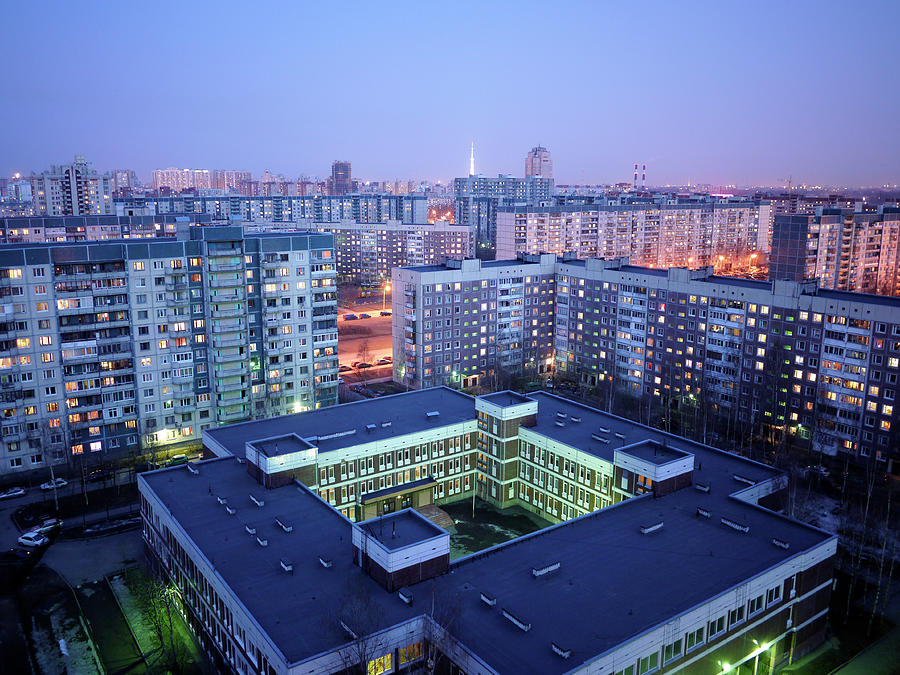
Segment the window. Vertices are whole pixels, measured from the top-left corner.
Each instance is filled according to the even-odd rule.
[[[631,665],[621,670],[616,672],[614,675],[634,675],[634,667],[635,666]]]
[[[672,643],[665,646],[663,662],[666,663],[681,656],[682,652],[682,640],[678,639]]]
[[[712,640],[717,635],[724,631],[725,627],[725,617],[723,616],[717,619],[712,621],[708,623],[707,631],[708,639]]]
[[[704,629],[701,627],[687,635],[686,647],[686,651],[689,651],[703,644]]]
[[[749,604],[748,616],[752,616],[757,613],[763,609],[763,595],[759,595],[751,600]]]
[[[656,652],[642,658],[639,663],[639,675],[651,672],[657,669],[659,665],[659,654]]]
[[[746,607],[742,606],[729,612],[729,626],[733,627],[743,622],[745,617],[745,608]]]
[[[385,673],[390,673],[392,669],[391,661],[393,656],[389,653],[381,657],[368,661],[368,675],[381,675]]]
[[[781,584],[768,590],[766,596],[766,602],[767,606],[771,605],[780,601],[781,597]]]

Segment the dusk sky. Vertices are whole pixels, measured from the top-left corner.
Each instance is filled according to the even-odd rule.
[[[133,168],[145,181],[154,167],[229,168],[325,176],[333,159],[351,159],[354,176],[363,179],[449,179],[467,172],[470,141],[475,140],[478,172],[523,174],[526,150],[539,143],[551,149],[557,183],[628,181],[634,161],[648,163],[648,183],[779,184],[791,174],[795,184],[870,185],[900,182],[900,60],[896,51],[900,1],[879,2],[665,3],[436,3],[20,2],[7,6],[0,34],[4,104],[0,109],[0,175],[41,170],[83,153],[98,169]]]

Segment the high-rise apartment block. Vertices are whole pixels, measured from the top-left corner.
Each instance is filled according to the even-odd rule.
[[[73,163],[68,165],[52,166],[49,171],[30,177],[33,206],[33,214],[39,216],[92,215],[114,214],[112,179],[107,175],[99,175],[83,157],[78,155]]]
[[[205,640],[218,672],[275,675],[346,672],[541,673],[769,673],[792,662],[824,641],[838,537],[776,513],[787,493],[788,477],[776,469],[541,392],[526,397],[507,390],[474,398],[442,387],[204,432],[204,453],[217,458],[139,475],[143,540],[174,587],[188,622]],[[431,503],[470,499],[476,494],[496,506],[518,505],[558,524],[459,559],[453,535],[426,518]],[[602,630],[585,617],[606,617]]]
[[[172,167],[165,169],[157,169],[152,172],[152,189],[167,188],[174,192],[178,192],[188,189],[209,189],[211,185],[210,171],[205,169],[180,169]]]
[[[351,162],[336,160],[332,164],[331,173],[327,187],[329,195],[342,196],[351,193],[355,191],[354,183],[352,179],[352,169]]]
[[[567,199],[562,198],[547,206],[527,205],[500,207],[497,213],[497,259],[513,259],[520,253],[545,253],[566,254],[581,258],[594,257],[609,258],[628,257],[636,264],[660,267],[679,266],[698,267],[706,265],[747,264],[752,254],[768,251],[770,212],[768,203],[749,200],[708,198],[680,199],[662,195],[651,198],[600,197],[585,204],[566,204]]]
[[[309,224],[309,229],[322,232],[331,232],[334,236],[339,278],[367,285],[390,279],[393,269],[406,266],[439,264],[452,259],[472,258],[475,254],[474,232],[470,226],[450,224],[444,221],[420,224],[404,223],[390,221],[376,226],[354,222]]]
[[[536,176],[551,179],[553,178],[552,161],[550,153],[545,147],[537,146],[530,150],[526,157],[525,164],[525,177]]]
[[[213,170],[211,178],[211,188],[228,192],[240,193],[243,183],[252,181],[251,172],[247,171],[225,170]]]
[[[360,223],[384,223],[393,220],[409,223],[423,223],[428,221],[427,197],[420,194],[401,195],[381,194],[353,194],[342,196],[323,195],[251,197],[239,195],[223,196],[207,196],[185,195],[166,197],[133,197],[116,201],[116,212],[120,215],[150,215],[206,213],[216,220],[238,219],[256,223],[277,222],[339,222],[343,220],[353,220]]]
[[[821,288],[826,288],[887,295],[900,295],[900,208],[893,206],[880,206],[876,212],[862,212],[846,209],[820,208],[816,214],[776,214],[774,223],[771,254],[769,262],[769,278],[795,280],[816,279]]]
[[[479,246],[492,249],[496,246],[497,213],[500,207],[521,203],[528,204],[535,204],[551,199],[554,188],[553,178],[537,176],[527,176],[523,178],[501,175],[495,178],[486,177],[482,175],[471,175],[467,177],[454,179],[455,223],[476,226],[476,236]]]
[[[393,351],[395,380],[414,386],[490,384],[503,371],[528,374],[533,361],[609,395],[621,390],[650,407],[687,403],[709,413],[781,435],[824,454],[877,459],[889,471],[900,447],[900,381],[900,299],[817,288],[814,282],[760,281],[714,276],[711,268],[697,270],[640,268],[621,260],[557,260],[553,255],[479,264],[473,261],[394,271]],[[517,329],[528,352],[517,351],[519,340],[501,345],[501,336],[514,335]],[[501,315],[505,297],[508,314]]]
[[[14,243],[65,242],[94,241],[117,239],[132,239],[162,237],[174,237],[186,227],[211,224],[211,218],[205,214],[192,214],[188,216],[165,215],[161,216],[80,216],[50,217],[18,217],[0,218],[0,244]]]
[[[395,380],[417,388],[445,384],[470,387],[480,384],[498,384],[506,374],[550,372],[553,364],[554,276],[556,259],[553,255],[525,257],[521,260],[499,261],[461,260],[419,267],[397,268],[392,274],[393,306],[392,338]]]
[[[126,453],[199,440],[203,429],[227,423],[334,404],[337,398],[336,268],[331,234],[245,235],[240,227],[193,227],[172,240],[0,245],[0,391],[3,411],[0,468],[3,472],[31,469],[93,453]]]

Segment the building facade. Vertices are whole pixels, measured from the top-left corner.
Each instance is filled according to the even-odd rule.
[[[242,420],[333,404],[337,399],[336,271],[332,237],[326,234],[248,235],[236,227],[204,227],[191,229],[171,241],[149,240],[131,243],[119,241],[43,245],[15,244],[0,246],[0,392],[4,401],[0,467],[5,472],[39,468],[93,453],[120,455],[198,441],[204,428]]]
[[[779,214],[775,216],[769,272],[769,279],[788,279],[796,281],[815,279],[822,288],[887,295],[900,295],[900,207],[882,205],[874,212],[863,212],[846,209],[821,208],[814,214]]]
[[[180,228],[198,225],[209,225],[212,221],[207,214],[192,214],[188,216],[165,215],[160,216],[84,216],[46,217],[22,217],[0,218],[0,244],[12,243],[67,242],[164,237],[176,237]]]
[[[530,150],[525,159],[525,177],[534,176],[539,176],[544,178],[553,179],[552,157],[548,149],[541,146],[536,146]]]
[[[211,188],[228,192],[240,193],[243,184],[252,180],[251,172],[247,171],[227,170],[213,170],[211,177]]]
[[[328,194],[338,196],[349,194],[355,191],[354,184],[352,177],[352,167],[351,162],[345,161],[335,160],[332,164],[330,177],[327,184]]]
[[[501,175],[495,178],[486,177],[482,175],[471,175],[467,177],[454,179],[455,223],[475,226],[478,247],[494,249],[497,243],[497,214],[500,207],[521,203],[535,204],[551,199],[554,189],[553,178],[537,176],[527,176],[523,178]]]
[[[114,214],[112,179],[107,175],[99,175],[83,157],[79,155],[72,164],[51,167],[49,171],[30,177],[33,206],[33,215],[40,216],[95,215]]]
[[[296,196],[207,196],[185,195],[170,197],[135,197],[116,201],[116,214],[121,215],[154,215],[204,213],[216,220],[237,219],[256,223],[277,222],[304,223],[308,221],[329,223],[350,220],[362,223],[385,223],[392,220],[408,223],[423,223],[428,221],[427,198],[423,195],[356,194],[341,196],[316,195]]]
[[[181,169],[170,167],[171,168],[153,170],[151,185],[154,190],[165,188],[177,193],[189,189],[208,189],[212,187],[210,171],[206,169]]]
[[[750,265],[752,256],[768,250],[770,213],[768,203],[745,200],[708,199],[700,200],[680,200],[661,196],[657,198],[601,198],[590,204],[542,206],[528,205],[501,207],[497,214],[497,259],[510,259],[521,253],[544,253],[567,254],[582,258],[594,257],[607,258],[629,257],[634,264],[659,267],[681,266],[696,267],[706,266]]]
[[[438,672],[522,673],[774,672],[824,640],[837,538],[776,513],[787,486],[786,476],[774,469],[544,393],[524,396],[507,391],[475,398],[439,387],[324,410],[205,432],[204,449],[214,459],[139,476],[144,542],[179,591],[179,604],[224,673],[344,672],[361,665],[370,672],[409,672],[425,667]],[[421,516],[430,504],[467,499],[475,491],[495,506],[517,504],[558,524],[455,561],[450,534]],[[609,619],[599,635],[591,615]],[[621,550],[640,550],[641,556],[609,554]]]
[[[552,372],[552,348],[555,256],[526,256],[514,261],[482,261],[473,259],[426,266],[394,269],[392,277],[393,301],[392,338],[395,380],[417,388],[452,383],[457,386],[496,386],[511,375],[525,372],[540,374]]]
[[[522,288],[525,329],[538,332],[536,360],[548,362],[546,370],[597,388],[610,398],[623,391],[649,408],[686,407],[701,416],[722,416],[830,455],[848,455],[863,462],[873,458],[890,473],[900,447],[900,417],[896,403],[900,373],[900,299],[816,288],[815,283],[769,282],[715,276],[710,268],[660,270],[630,265],[626,260],[558,260],[542,255],[541,274],[532,274],[531,289],[537,276],[546,284],[546,296]],[[439,384],[466,386],[482,383],[489,370],[491,336],[498,320],[472,311],[475,300],[467,294],[462,306],[446,303],[448,284],[476,294],[492,290],[484,270],[499,280],[528,276],[526,258],[518,261],[497,261],[478,271],[475,261],[462,261],[461,270],[471,269],[471,280],[453,266],[398,270],[394,274],[393,350],[395,379],[412,387]],[[468,310],[468,338],[447,352],[446,304],[451,308],[454,347],[457,314]],[[506,364],[514,373],[529,373],[518,358]],[[443,312],[438,320],[435,293],[440,286]],[[473,333],[472,319],[484,321]],[[437,338],[437,320],[442,323],[441,340]],[[484,325],[485,345],[479,343]]]

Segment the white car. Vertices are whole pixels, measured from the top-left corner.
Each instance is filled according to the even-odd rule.
[[[22,496],[26,494],[26,489],[19,487],[13,487],[3,492],[0,492],[0,499],[5,499],[17,497]]]
[[[18,543],[23,546],[30,547],[38,547],[47,545],[49,543],[49,539],[38,532],[32,531],[33,532],[28,532],[22,535],[18,538]]]
[[[52,481],[49,481],[41,484],[40,488],[43,490],[53,490],[53,489],[65,487],[68,483],[67,481],[61,478],[56,478]]]

